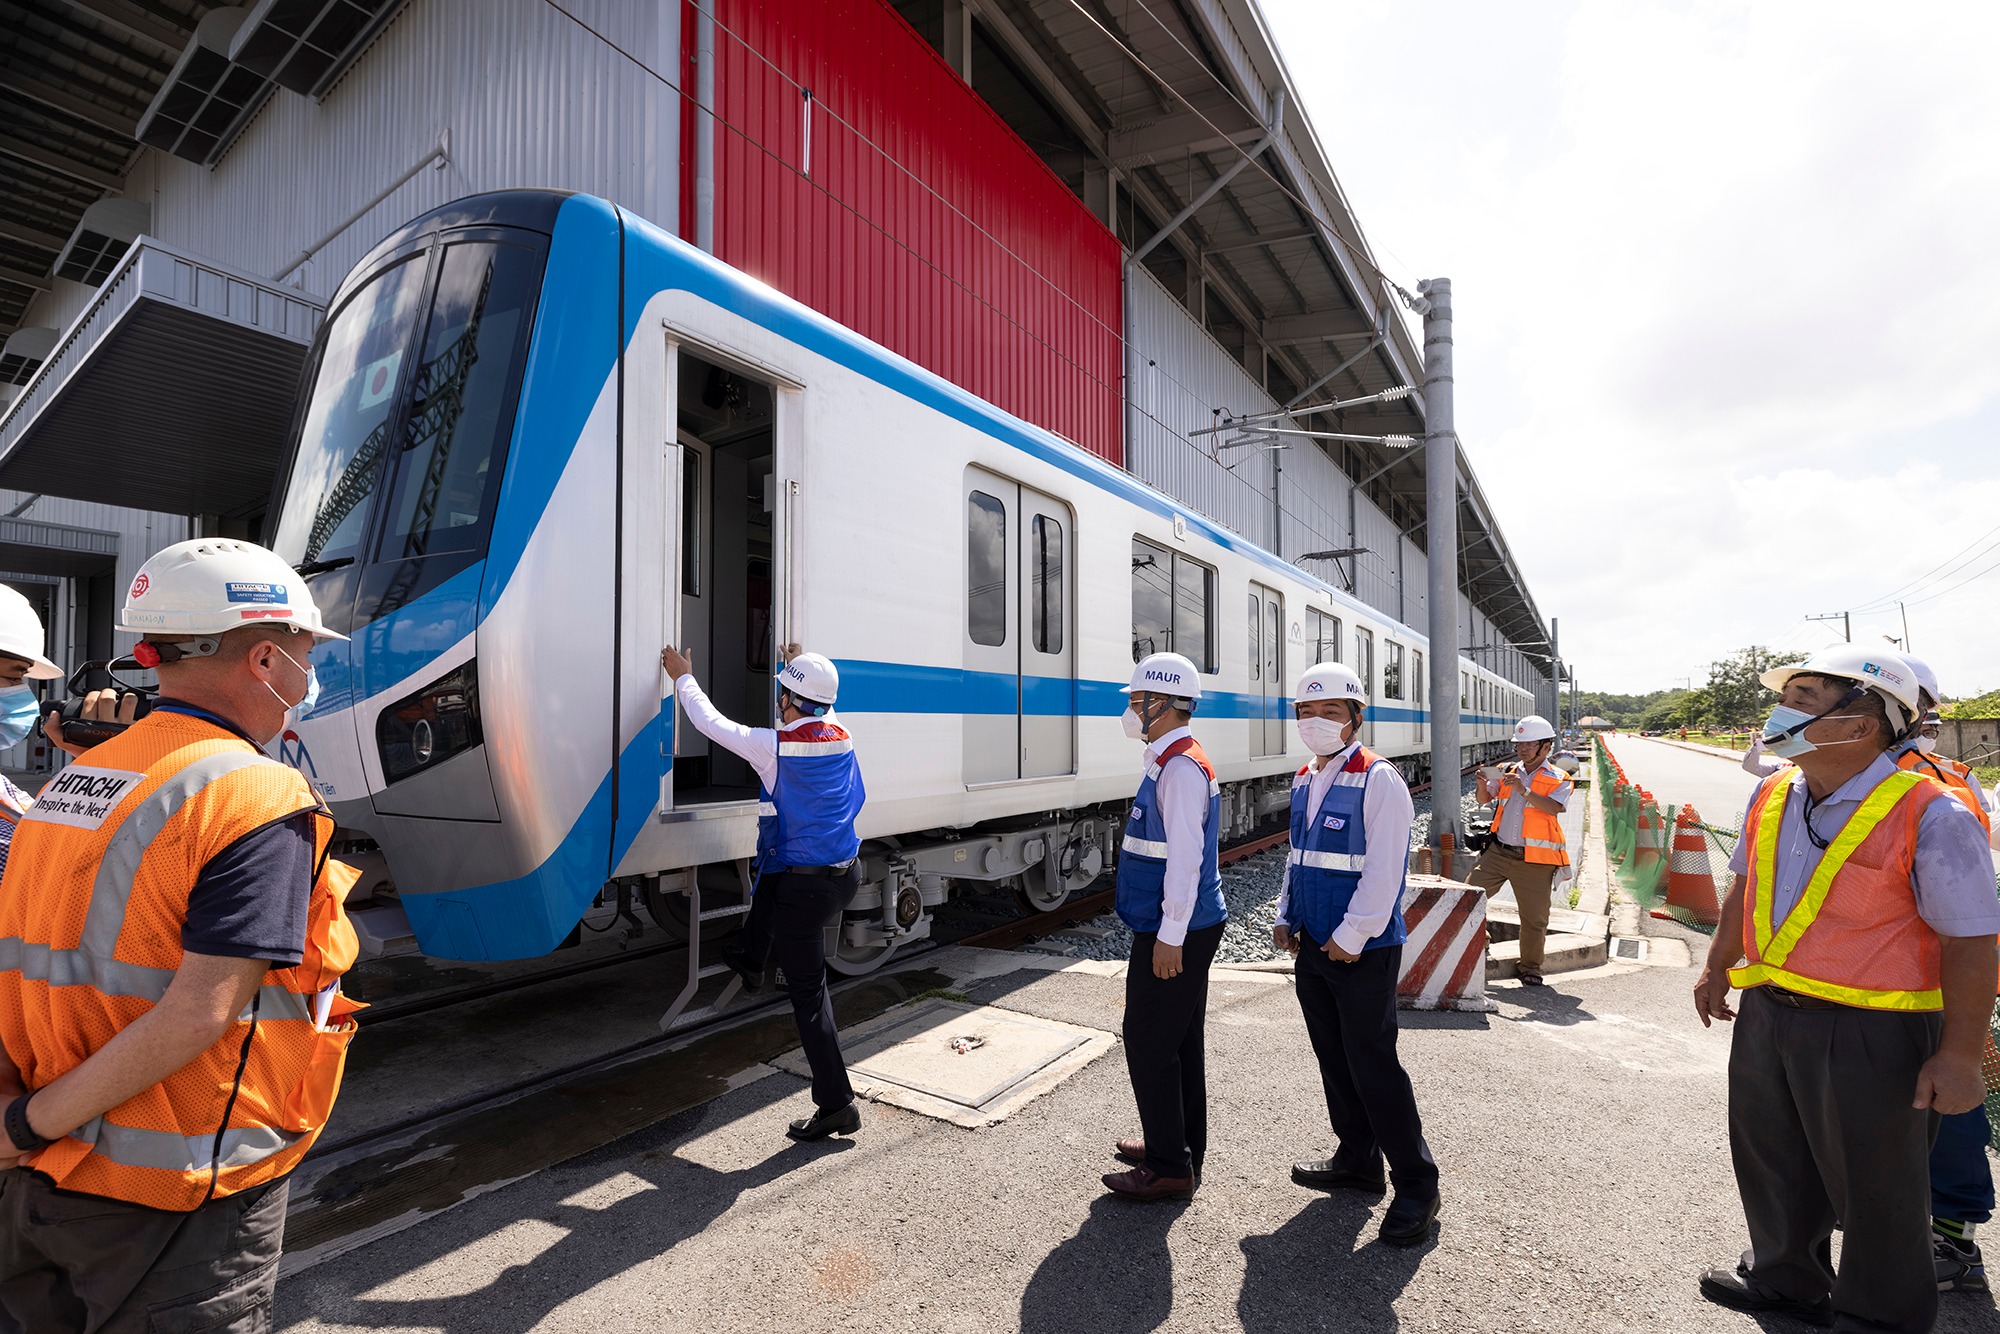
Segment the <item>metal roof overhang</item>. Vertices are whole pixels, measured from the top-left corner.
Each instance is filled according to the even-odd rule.
[[[58,578],[85,577],[114,570],[119,549],[119,539],[116,533],[8,516],[0,518],[0,570],[18,574]]]
[[[142,236],[0,421],[0,487],[157,511],[235,516],[253,513],[266,502],[290,421],[301,369],[325,307],[313,298]]]

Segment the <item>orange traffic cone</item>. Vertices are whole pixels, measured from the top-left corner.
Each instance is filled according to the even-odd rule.
[[[1652,916],[1712,926],[1720,921],[1719,905],[1705,835],[1694,807],[1682,806],[1677,814],[1664,905],[1653,911]]]
[[[1652,795],[1639,787],[1640,807],[1629,871],[1632,888],[1651,897],[1657,886],[1661,859],[1660,816]]]

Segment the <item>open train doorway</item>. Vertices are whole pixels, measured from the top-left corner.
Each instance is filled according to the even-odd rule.
[[[677,439],[680,461],[679,639],[694,660],[696,677],[718,710],[749,727],[767,727],[773,724],[773,519],[776,501],[773,478],[775,392],[770,385],[706,359],[684,345],[677,356]],[[672,799],[674,807],[758,799],[757,775],[746,762],[687,726],[675,732]]]

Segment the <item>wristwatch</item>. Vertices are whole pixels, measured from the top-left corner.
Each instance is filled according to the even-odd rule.
[[[35,1132],[30,1124],[27,1112],[33,1093],[28,1093],[13,1099],[7,1106],[4,1113],[4,1122],[6,1133],[16,1149],[21,1152],[28,1152],[42,1147],[50,1142]]]

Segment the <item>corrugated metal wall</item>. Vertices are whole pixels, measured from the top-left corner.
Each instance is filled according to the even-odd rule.
[[[718,0],[715,253],[731,263],[969,390],[1114,462],[1121,461],[1119,244],[1112,234],[883,0]]]
[[[156,551],[194,535],[190,520],[184,516],[148,512],[42,495],[26,507],[20,517],[47,523],[114,533],[118,539],[118,552],[112,585],[115,596],[121,598],[142,564]],[[74,590],[65,588],[58,598],[58,622],[47,626],[53,659],[66,666],[85,652],[82,626],[64,619],[74,604]],[[0,489],[0,514],[7,514],[30,499],[30,494]],[[138,636],[119,634],[114,637],[119,652],[129,647]]]

